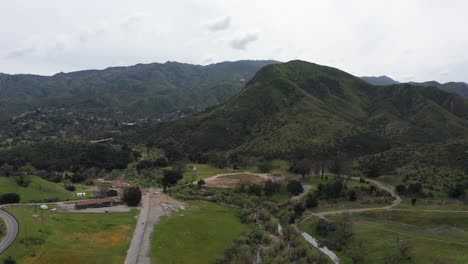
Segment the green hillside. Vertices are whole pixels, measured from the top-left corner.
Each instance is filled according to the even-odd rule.
[[[276,61],[238,61],[218,63],[206,66],[186,64],[174,62],[145,64],[140,64],[128,67],[114,67],[101,70],[90,70],[67,73],[59,73],[52,76],[22,75],[14,75],[0,74],[0,116],[10,116],[40,107],[45,108],[64,108],[69,111],[98,113],[102,115],[112,116],[121,114],[130,115],[144,115],[155,114],[187,109],[198,111],[207,107],[223,102],[239,91],[245,83],[249,79],[262,67]]]
[[[63,187],[55,183],[50,182],[36,176],[26,176],[25,179],[30,180],[30,184],[26,187],[19,186],[16,182],[14,177],[0,177],[0,194],[7,193],[15,193],[19,194],[21,199],[20,202],[40,201],[53,200],[67,200],[71,199],[75,197],[73,192],[68,191]]]
[[[301,61],[293,61],[286,63],[266,66],[258,72],[240,93],[223,104],[196,115],[140,131],[132,137],[144,138],[141,135],[152,135],[143,139],[156,142],[162,145],[170,139],[189,153],[204,153],[208,151],[226,151],[233,155],[245,153],[270,157],[287,158],[306,155],[321,155],[342,152],[355,156],[382,151],[391,147],[405,144],[442,142],[451,139],[468,139],[468,101],[457,95],[447,93],[435,88],[413,86],[408,84],[396,85],[389,87],[375,87],[358,78],[337,69]]]

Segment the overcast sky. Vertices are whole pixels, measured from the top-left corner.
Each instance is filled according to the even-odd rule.
[[[340,68],[356,75],[388,75],[400,81],[468,81],[468,1],[460,0],[381,0],[354,1],[344,0],[291,0],[287,1],[263,0],[154,0],[150,1],[86,0],[29,0],[0,0],[0,73],[32,73],[49,75],[60,72],[141,63],[175,61],[199,64],[206,64],[228,60],[253,59],[273,59],[284,61],[299,59]]]

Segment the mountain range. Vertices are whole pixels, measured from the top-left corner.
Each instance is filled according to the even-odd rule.
[[[52,76],[43,76],[23,74],[14,75],[0,74],[0,113],[10,116],[38,108],[64,108],[68,111],[85,112],[91,112],[103,115],[114,115],[118,114],[146,116],[186,109],[196,112],[225,101],[240,91],[246,82],[263,66],[278,62],[274,61],[262,61],[244,60],[246,61],[225,62],[203,66],[173,62],[144,64],[140,64],[128,67],[113,67],[102,70],[89,70],[66,73],[59,73]]]
[[[301,61],[292,61],[285,63],[265,66],[251,79],[239,93],[224,103],[192,116],[160,124],[137,132],[135,136],[141,139],[154,141],[161,145],[169,140],[188,152],[197,155],[211,151],[220,151],[232,154],[245,154],[272,157],[289,158],[304,155],[321,155],[328,153],[344,152],[349,155],[356,156],[383,151],[392,147],[410,144],[429,144],[451,140],[468,140],[468,100],[456,94],[446,92],[434,87],[422,87],[409,84],[400,84],[389,86],[374,86],[359,78],[337,69]],[[147,137],[137,136],[140,132]]]
[[[410,82],[411,85],[430,87],[435,87],[450,93],[456,93],[468,99],[468,84],[463,82],[450,82],[442,84],[438,82],[434,81],[429,81],[427,82]],[[399,82],[394,80],[387,76],[383,75],[384,76],[375,77],[371,76],[367,77],[359,77],[363,80],[370,84],[378,86],[386,86],[390,85],[399,84]]]

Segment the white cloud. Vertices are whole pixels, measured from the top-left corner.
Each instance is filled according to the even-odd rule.
[[[390,75],[401,81],[410,72],[413,80],[467,81],[468,34],[464,34],[460,26],[466,23],[466,13],[468,1],[387,0],[362,0],[353,2],[338,0],[297,0],[293,3],[276,0],[229,0],[225,1],[181,0],[176,1],[146,0],[129,1],[121,0],[92,0],[72,1],[46,0],[36,1],[17,0],[13,1],[0,1],[0,25],[12,25],[0,27],[0,72],[52,74],[56,72],[113,66],[120,62],[131,64],[154,62],[177,61],[200,64],[228,60],[251,59],[273,59],[284,61],[299,59],[340,68],[355,75]]]
[[[240,36],[234,39],[230,42],[230,46],[235,49],[241,50],[245,50],[247,46],[249,44],[259,39],[258,34],[254,33],[246,33],[248,34],[243,34]]]
[[[207,24],[207,28],[211,31],[221,31],[225,30],[229,28],[231,24],[231,18],[228,16],[224,17],[218,18],[212,21],[209,21]]]

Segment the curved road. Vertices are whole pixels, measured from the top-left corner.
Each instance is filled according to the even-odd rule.
[[[18,224],[15,218],[9,213],[3,210],[4,205],[3,205],[1,206],[0,207],[0,218],[5,222],[7,230],[7,234],[6,235],[0,242],[0,255],[13,243],[17,236],[19,228]]]

